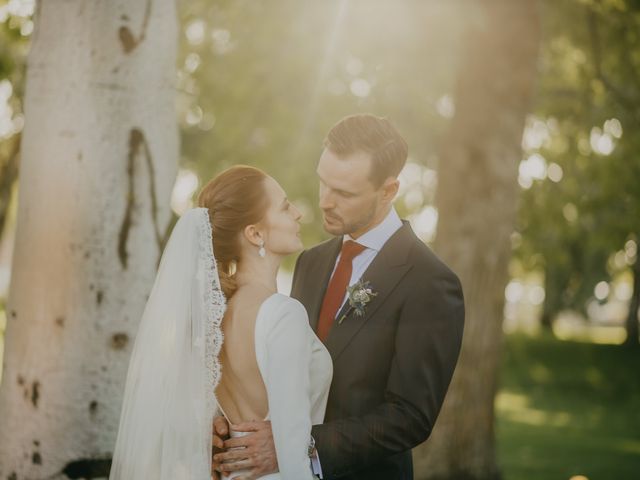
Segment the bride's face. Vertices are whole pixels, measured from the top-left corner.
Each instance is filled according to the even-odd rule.
[[[273,178],[269,177],[265,181],[265,189],[269,202],[269,206],[263,221],[265,241],[265,248],[267,251],[277,255],[288,255],[300,251],[303,247],[300,235],[300,224],[301,214],[297,208],[289,202],[283,189]]]

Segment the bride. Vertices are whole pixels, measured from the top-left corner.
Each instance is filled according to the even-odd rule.
[[[307,451],[312,424],[322,423],[332,376],[332,363],[328,352],[309,325],[306,310],[299,302],[276,292],[276,274],[283,257],[302,249],[299,230],[300,213],[288,200],[278,183],[259,169],[238,165],[225,171],[209,182],[198,195],[198,207],[188,211],[179,219],[164,250],[155,282],[143,313],[130,362],[119,428],[109,480],[206,480],[211,478],[212,422],[215,415],[224,415],[231,426],[231,437],[244,434],[233,430],[233,425],[249,420],[270,419],[280,473],[259,477],[271,480],[295,480],[314,479]],[[241,471],[223,479],[235,478],[250,473]]]

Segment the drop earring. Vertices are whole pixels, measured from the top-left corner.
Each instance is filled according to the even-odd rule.
[[[266,249],[265,251],[264,244],[265,246],[264,240],[261,240],[260,248],[259,249],[258,253],[261,258],[265,258],[266,254]]]

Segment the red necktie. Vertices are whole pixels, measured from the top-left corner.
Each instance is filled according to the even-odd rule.
[[[342,304],[346,290],[352,275],[352,260],[366,248],[362,245],[350,240],[343,243],[339,262],[327,288],[321,309],[319,319],[317,330],[318,337],[324,342],[334,322],[338,310]]]

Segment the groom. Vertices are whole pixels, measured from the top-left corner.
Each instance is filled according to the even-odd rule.
[[[352,115],[338,122],[327,135],[317,169],[320,185],[320,207],[323,213],[323,226],[334,238],[303,252],[297,260],[291,295],[306,307],[312,326],[331,354],[334,370],[324,423],[313,427],[308,449],[314,473],[325,480],[341,478],[351,480],[409,480],[413,478],[411,449],[427,439],[432,430],[456,365],[461,342],[464,318],[464,303],[459,279],[415,234],[407,222],[400,219],[392,204],[399,187],[398,176],[406,161],[408,145],[388,120],[370,115]],[[214,455],[214,467],[230,471],[251,467],[256,477],[278,470],[269,422],[251,422],[238,427],[255,433],[226,442],[225,446],[245,446],[242,460],[236,454],[222,453]],[[215,425],[217,435],[226,434],[226,424],[218,420]],[[214,436],[214,444],[220,446],[221,440]]]

